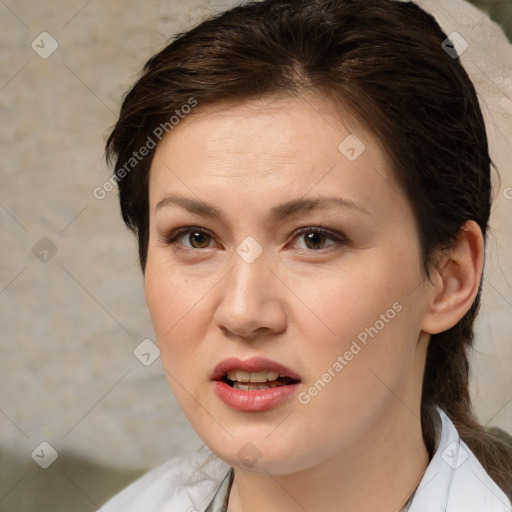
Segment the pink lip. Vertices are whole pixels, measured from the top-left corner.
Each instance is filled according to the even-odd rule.
[[[254,357],[243,361],[237,358],[229,358],[224,360],[215,367],[212,378],[216,393],[221,400],[229,406],[240,411],[247,412],[252,412],[268,410],[276,406],[286,400],[292,395],[296,393],[300,384],[299,382],[282,386],[254,391],[247,391],[233,388],[221,379],[228,371],[235,370],[239,370],[249,372],[254,372],[266,370],[279,372],[279,374],[290,378],[299,381],[300,377],[294,372],[288,368],[276,362],[260,357]]]

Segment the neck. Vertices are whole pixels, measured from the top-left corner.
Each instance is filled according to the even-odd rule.
[[[382,416],[376,417],[375,426],[363,433],[353,445],[320,465],[293,474],[279,475],[245,472],[236,468],[229,501],[229,512],[253,512],[263,510],[270,512],[299,512],[321,510],[325,512],[358,512],[362,510],[369,512],[399,512],[417,486],[428,464],[429,456],[423,440],[419,410],[413,412],[397,399]]]

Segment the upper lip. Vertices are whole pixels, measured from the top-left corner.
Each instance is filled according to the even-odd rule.
[[[215,368],[212,375],[212,380],[221,380],[226,373],[230,371],[236,370],[248,372],[257,372],[266,370],[278,372],[281,376],[296,380],[300,380],[300,376],[292,370],[281,364],[271,360],[261,357],[252,357],[248,359],[242,360],[235,357],[229,357],[220,362]]]

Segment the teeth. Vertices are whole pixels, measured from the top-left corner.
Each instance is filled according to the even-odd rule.
[[[235,378],[234,380],[242,382],[250,382],[250,373],[243,371],[236,371],[235,374]]]
[[[236,381],[233,384],[233,388],[248,391],[253,391],[267,389],[277,387],[283,385],[279,382],[261,383],[244,383]]]
[[[263,383],[269,381],[273,381],[277,380],[280,376],[278,372],[265,370],[257,372],[248,372],[235,370],[227,372],[227,378],[232,381],[240,382],[244,383],[248,382],[257,383]]]

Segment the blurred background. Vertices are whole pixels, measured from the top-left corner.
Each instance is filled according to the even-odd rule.
[[[91,512],[142,473],[173,456],[196,448],[201,444],[175,402],[151,346],[154,337],[144,301],[135,241],[123,226],[114,190],[100,200],[92,192],[111,176],[102,159],[105,137],[116,119],[121,99],[147,59],[177,32],[187,30],[207,16],[239,3],[226,0],[0,0],[0,320],[0,512]],[[512,432],[512,230],[512,44],[512,1],[474,1],[475,7],[464,0],[422,0],[417,3],[433,13],[448,34],[456,30],[469,44],[461,59],[477,87],[488,128],[491,155],[500,172],[501,182],[495,179],[496,197],[492,215],[481,311],[478,323],[472,387],[476,410],[482,423]]]

